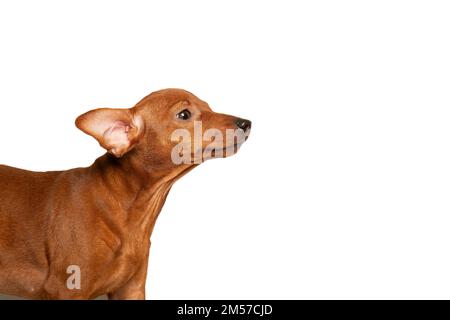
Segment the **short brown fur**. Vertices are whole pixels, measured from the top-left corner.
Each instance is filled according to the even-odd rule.
[[[106,294],[111,299],[145,299],[145,287],[151,234],[158,216],[172,186],[177,180],[195,167],[194,163],[175,165],[170,157],[174,144],[171,140],[171,134],[178,126],[192,131],[192,124],[174,118],[175,114],[185,107],[191,108],[196,119],[203,121],[204,129],[217,128],[223,131],[236,128],[235,117],[212,112],[208,105],[187,91],[176,89],[166,89],[147,96],[131,109],[97,109],[80,116],[76,122],[77,127],[96,138],[109,152],[97,159],[92,166],[57,172],[33,172],[0,165],[0,272],[0,292],[33,299],[91,299]],[[68,277],[67,268],[71,265],[78,265],[81,271],[81,289],[68,290],[66,283]]]

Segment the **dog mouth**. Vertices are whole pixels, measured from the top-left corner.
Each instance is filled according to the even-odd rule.
[[[222,158],[226,158],[234,155],[238,152],[242,145],[246,142],[249,137],[249,130],[245,136],[237,139],[234,139],[234,143],[224,146],[218,145],[212,146],[210,145],[190,155],[193,159],[193,163],[198,163],[206,161],[206,160]]]
[[[202,162],[210,159],[221,158],[225,158],[233,155],[237,153],[244,142],[239,142],[241,143],[235,143],[231,145],[223,147],[222,148],[218,146],[216,147],[208,147],[204,149],[202,149],[201,156]],[[197,157],[200,155],[197,155],[193,154],[192,157],[194,161],[198,161],[200,157]]]
[[[221,156],[218,151],[216,150],[220,148],[205,149],[204,153],[207,152],[209,152],[210,153],[212,158],[215,158],[216,156],[217,155],[221,157],[225,157],[233,155],[237,153],[242,145],[243,145],[243,141],[242,143],[235,143],[229,146],[226,146],[221,149],[222,153]]]

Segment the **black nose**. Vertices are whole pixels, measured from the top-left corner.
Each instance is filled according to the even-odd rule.
[[[241,119],[237,119],[235,123],[236,124],[238,128],[242,129],[245,132],[251,128],[251,121],[249,120]]]

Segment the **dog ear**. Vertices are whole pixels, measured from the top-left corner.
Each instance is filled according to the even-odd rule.
[[[90,111],[78,117],[75,123],[80,130],[95,138],[103,148],[117,157],[121,157],[135,146],[142,130],[142,120],[136,115],[134,115],[132,109],[118,109],[102,108]]]

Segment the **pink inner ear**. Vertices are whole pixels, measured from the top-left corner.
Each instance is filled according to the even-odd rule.
[[[124,122],[120,121],[115,121],[112,126],[108,128],[104,134],[105,141],[107,146],[114,149],[119,149],[128,147],[130,142],[128,137],[128,133],[130,129],[130,125]]]

